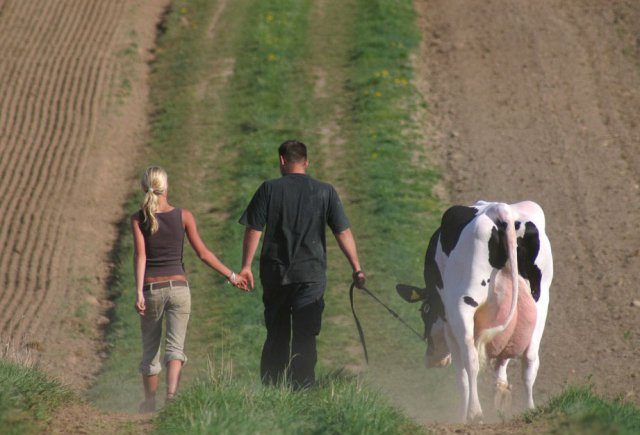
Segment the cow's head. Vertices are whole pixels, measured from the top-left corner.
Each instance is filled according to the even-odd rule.
[[[399,295],[408,302],[412,303],[421,302],[420,312],[424,325],[424,337],[427,341],[426,362],[427,367],[447,367],[451,362],[451,356],[445,338],[444,326],[445,319],[444,306],[437,290],[429,290],[407,285],[399,284],[395,287]]]

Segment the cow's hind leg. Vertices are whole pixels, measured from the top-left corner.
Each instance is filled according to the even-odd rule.
[[[531,409],[535,408],[533,397],[533,386],[535,382],[540,363],[539,364],[539,359],[537,345],[534,349],[528,349],[522,359],[523,363],[522,369],[523,381],[525,388],[525,399],[527,408]]]
[[[539,358],[539,348],[544,324],[537,323],[531,341],[522,358],[522,376],[525,389],[525,400],[527,408],[531,409],[535,408],[533,396],[533,389],[540,363]],[[542,322],[546,319],[543,317]],[[537,322],[541,322],[539,318]]]
[[[459,373],[466,371],[467,376],[468,394],[463,399],[468,399],[468,403],[466,415],[462,417],[464,422],[482,422],[483,416],[478,394],[477,382],[479,370],[479,357],[475,346],[474,331],[474,316],[475,310],[463,309],[457,312],[451,314],[449,321],[453,335],[456,339],[460,365],[464,370],[459,369]]]
[[[525,400],[527,408],[531,409],[535,408],[533,396],[533,388],[537,375],[540,364],[539,355],[539,349],[546,321],[549,297],[549,289],[551,274],[548,274],[543,280],[541,286],[542,290],[540,298],[537,304],[537,315],[536,324],[531,339],[530,343],[523,356],[522,360],[523,364],[522,371],[523,382],[525,387]]]
[[[495,364],[495,373],[496,379],[494,401],[495,409],[500,413],[505,413],[509,411],[511,406],[511,387],[508,382],[507,373],[507,367],[510,360],[508,359],[496,359]]]

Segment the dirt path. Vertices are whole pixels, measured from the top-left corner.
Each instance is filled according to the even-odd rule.
[[[46,430],[47,434],[58,434],[62,435],[73,434],[95,434],[99,435],[134,434],[150,433],[153,428],[152,420],[153,414],[109,413],[104,413],[97,410],[92,406],[85,404],[78,404],[66,408],[58,413]]]
[[[4,306],[0,314],[0,335],[35,350],[41,355],[44,367],[67,383],[80,388],[86,387],[100,366],[101,329],[107,322],[106,282],[109,271],[109,252],[116,236],[115,224],[121,219],[121,205],[131,188],[132,167],[130,158],[141,150],[146,126],[146,73],[149,50],[155,40],[155,24],[166,1],[119,0],[105,1],[66,0],[53,2],[42,0],[7,0],[0,3],[0,139],[0,208],[2,222],[0,226],[0,291]]]
[[[640,298],[640,234],[636,228],[640,215],[640,156],[637,152],[639,138],[640,82],[638,28],[640,3],[629,1],[540,2],[506,1],[415,0],[424,37],[419,60],[419,87],[431,106],[431,128],[439,133],[427,144],[445,176],[450,203],[471,204],[477,199],[511,201],[534,199],[545,209],[549,234],[554,252],[555,270],[548,321],[541,351],[541,367],[535,389],[538,402],[559,391],[566,382],[585,383],[589,377],[598,391],[640,402],[640,308],[631,304]],[[511,380],[519,378],[518,364],[513,364]]]

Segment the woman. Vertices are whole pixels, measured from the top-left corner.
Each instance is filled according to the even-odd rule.
[[[247,290],[246,280],[237,275],[227,267],[205,246],[198,233],[195,220],[191,212],[171,206],[167,199],[167,175],[163,168],[151,166],[144,173],[141,182],[145,195],[141,210],[131,217],[135,251],[134,266],[137,294],[135,307],[141,317],[143,355],[140,366],[145,392],[145,400],[140,407],[140,412],[154,412],[156,407],[155,397],[158,385],[158,375],[162,368],[160,364],[160,344],[163,318],[166,318],[166,344],[164,360],[167,370],[167,400],[172,400],[176,393],[182,366],[187,360],[183,350],[190,310],[190,291],[183,265],[183,243],[185,234],[200,260],[224,276],[236,287]]]

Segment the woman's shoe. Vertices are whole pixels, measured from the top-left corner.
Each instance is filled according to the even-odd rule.
[[[142,413],[152,413],[156,411],[156,402],[155,398],[151,398],[153,399],[147,399],[142,402],[139,407],[139,412]]]

